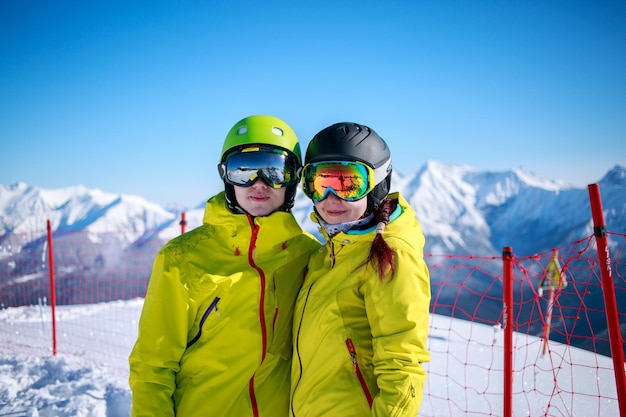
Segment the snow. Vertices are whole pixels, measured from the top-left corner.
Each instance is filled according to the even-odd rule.
[[[52,356],[51,327],[51,312],[49,307],[35,306],[10,308],[0,311],[0,409],[0,415],[39,417],[66,416],[119,417],[130,415],[130,394],[128,383],[127,357],[136,337],[136,328],[143,299],[78,306],[61,306],[56,308],[57,338],[58,354]],[[118,323],[118,328],[112,333],[108,324],[112,322]],[[91,346],[107,346],[105,356],[102,349],[92,349]],[[127,323],[119,323],[119,317],[127,317]]]
[[[41,306],[17,307],[0,310],[0,416],[49,417],[55,416],[124,417],[130,414],[130,396],[127,359],[136,337],[137,324],[143,300],[136,299],[89,305],[56,307],[58,350],[56,357],[51,354],[51,313],[49,307]],[[429,342],[431,362],[427,364],[428,377],[420,416],[502,415],[502,379],[504,334],[498,326],[489,326],[432,314]],[[543,415],[610,416],[618,414],[611,358],[552,342],[549,355],[541,356],[541,342],[532,336],[514,334],[513,345],[525,347],[514,352],[514,393],[513,408],[516,415]],[[549,404],[548,400],[554,391],[560,391]],[[92,346],[106,346],[106,349],[93,349]]]

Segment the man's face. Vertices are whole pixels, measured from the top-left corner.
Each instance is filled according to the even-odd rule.
[[[267,216],[275,211],[284,204],[285,198],[286,188],[273,188],[267,185],[263,180],[259,178],[249,187],[234,186],[235,196],[239,206],[252,216]]]

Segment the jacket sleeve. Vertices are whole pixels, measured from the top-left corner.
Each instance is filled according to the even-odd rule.
[[[138,337],[129,358],[130,370],[129,382],[132,394],[132,404],[131,413],[132,417],[147,416],[175,416],[175,411],[172,397],[176,386],[175,378],[179,368],[180,361],[186,346],[188,324],[187,309],[188,293],[181,283],[178,268],[166,260],[166,254],[161,250],[155,260],[138,326]]]
[[[366,287],[364,296],[373,339],[373,364],[378,386],[380,391],[374,399],[372,407],[372,416],[391,416],[414,417],[419,413],[426,374],[422,363],[429,361],[430,357],[427,347],[427,336],[429,327],[430,283],[429,273],[423,257],[423,251],[403,246],[396,249],[396,272],[392,280],[380,283],[377,276],[373,276]]]

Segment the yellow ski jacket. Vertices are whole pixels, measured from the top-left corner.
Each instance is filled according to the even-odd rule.
[[[132,416],[180,416],[279,417],[288,415],[290,358],[292,353],[291,334],[294,303],[310,253],[320,247],[320,243],[310,234],[303,232],[291,213],[277,212],[263,218],[234,214],[228,211],[223,191],[207,201],[203,225],[169,241],[156,256],[138,328],[138,338],[129,358],[132,399]]]
[[[306,277],[297,300],[294,321],[294,353],[292,361],[291,417],[393,416],[416,417],[419,411],[426,374],[422,364],[430,359],[427,344],[429,321],[430,287],[429,273],[423,257],[424,237],[415,213],[402,196],[395,193],[389,196],[399,203],[384,231],[383,238],[395,252],[396,271],[392,280],[381,283],[377,274],[370,265],[363,266],[375,234],[375,227],[369,230],[340,233],[328,239],[323,249],[312,255]],[[313,213],[312,220],[317,221],[317,216]]]

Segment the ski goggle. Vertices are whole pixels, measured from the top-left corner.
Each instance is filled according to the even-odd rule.
[[[303,190],[306,196],[314,202],[318,202],[326,198],[331,192],[341,199],[348,201],[354,201],[359,200],[366,196],[375,186],[375,179],[374,170],[369,166],[363,163],[356,161],[326,161],[312,163],[305,165],[303,169]]]
[[[297,162],[286,151],[273,148],[263,147],[249,147],[237,151],[227,155],[225,161],[219,166],[222,177],[228,184],[244,187],[250,187],[258,178],[262,178],[267,184],[273,188],[280,188],[297,184],[298,180],[298,169]]]

